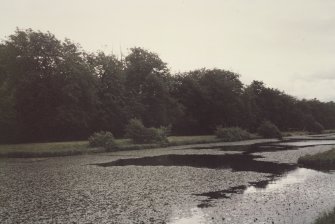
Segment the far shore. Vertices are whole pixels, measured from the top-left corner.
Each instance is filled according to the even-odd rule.
[[[59,142],[37,143],[11,144],[0,144],[0,158],[23,158],[46,157],[66,156],[86,154],[106,152],[105,148],[92,148],[88,146],[88,141],[70,141],[66,142]],[[129,139],[117,139],[116,141],[118,145],[117,149],[114,151],[127,150],[135,150],[166,147],[173,146],[178,146],[200,144],[221,143],[225,142],[217,138],[213,135],[202,135],[200,136],[171,136],[168,138],[169,142],[164,144],[135,144]],[[310,135],[306,132],[300,131],[302,132],[283,132],[284,137],[288,138],[292,138]],[[258,135],[254,134],[251,139],[263,139]],[[328,130],[324,132],[325,134],[334,132],[332,130]]]

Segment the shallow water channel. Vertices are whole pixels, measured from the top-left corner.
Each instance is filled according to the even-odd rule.
[[[335,140],[328,139],[335,136],[323,136],[311,139],[290,139],[282,142],[257,140],[234,143],[221,143],[174,147],[133,151],[126,151],[89,155],[52,158],[18,159],[0,159],[0,223],[193,223],[312,223],[320,213],[332,209],[335,205],[335,172],[323,172],[297,167],[297,159],[302,155],[313,154],[331,149],[335,144]]]

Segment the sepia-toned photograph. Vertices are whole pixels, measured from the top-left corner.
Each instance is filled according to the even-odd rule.
[[[218,224],[335,224],[335,0],[100,0],[0,0],[0,224]]]

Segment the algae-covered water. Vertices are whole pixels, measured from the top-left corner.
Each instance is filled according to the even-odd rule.
[[[299,139],[286,142],[264,142],[260,140],[246,141],[238,143],[222,143],[133,151],[127,151],[90,155],[37,159],[0,159],[0,223],[195,223],[310,223],[322,212],[332,209],[335,205],[335,173],[326,173],[298,167],[296,163],[300,156],[329,150],[335,142],[318,137],[311,140]]]

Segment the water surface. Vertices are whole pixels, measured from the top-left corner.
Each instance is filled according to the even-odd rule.
[[[260,140],[238,143],[209,144],[193,146],[175,147],[79,156],[36,159],[0,159],[0,223],[172,223],[311,223],[319,213],[331,209],[335,204],[335,175],[297,167],[296,163],[298,158],[303,155],[326,151],[333,147],[332,145],[323,145],[300,147],[305,141],[300,141],[288,146],[272,142],[263,145]],[[255,142],[259,145],[248,145]]]

